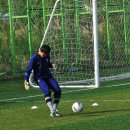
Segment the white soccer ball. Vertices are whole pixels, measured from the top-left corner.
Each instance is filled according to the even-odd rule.
[[[72,111],[76,113],[79,112],[81,112],[83,110],[83,106],[82,103],[78,102],[75,102],[72,106]]]

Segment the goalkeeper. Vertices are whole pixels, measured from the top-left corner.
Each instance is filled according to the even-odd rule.
[[[40,47],[39,51],[34,54],[31,58],[29,62],[25,73],[24,80],[25,89],[28,90],[30,86],[29,85],[29,77],[32,70],[33,70],[34,74],[34,78],[35,82],[39,85],[40,88],[43,92],[45,96],[45,102],[46,102],[48,107],[49,107],[51,113],[50,114],[51,117],[57,117],[61,116],[58,112],[57,107],[61,97],[61,90],[58,84],[58,83],[53,77],[49,68],[53,68],[53,64],[51,64],[50,59],[49,52],[50,54],[51,49],[48,44],[44,44]],[[54,93],[54,100],[52,101],[51,95],[51,91],[55,92]]]

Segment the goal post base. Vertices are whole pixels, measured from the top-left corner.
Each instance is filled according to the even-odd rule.
[[[97,86],[93,85],[60,85],[61,88],[99,88]]]

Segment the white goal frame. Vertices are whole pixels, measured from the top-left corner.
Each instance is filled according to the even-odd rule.
[[[97,22],[98,24],[97,19],[97,0],[92,0],[92,10],[93,8],[92,12],[93,16],[92,22],[93,20],[93,32],[94,48],[94,76],[95,74],[93,81],[94,79],[94,83],[96,84],[92,85],[67,85],[69,84],[64,85],[60,84],[60,87],[77,88],[75,87],[81,88],[85,87],[94,88],[98,88],[99,86],[99,60],[98,56],[99,58],[98,51],[98,26]],[[52,11],[48,24],[43,37],[40,47],[43,45],[48,31],[54,15],[56,8],[58,4],[61,0],[56,0],[55,4]],[[33,72],[32,72],[29,79],[29,82],[32,87],[38,88],[40,86],[38,86],[34,83],[33,76]]]

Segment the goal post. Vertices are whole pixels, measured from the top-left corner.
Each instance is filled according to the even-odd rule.
[[[89,4],[89,1],[87,4],[83,2],[77,0],[73,1],[68,1],[70,2],[60,0],[56,0],[56,1],[52,10],[43,38],[40,47],[44,42],[49,44],[50,45],[52,49],[51,58],[54,63],[58,66],[57,70],[52,70],[53,73],[57,79],[61,87],[81,87],[79,88],[86,87],[95,88],[99,87],[99,70],[98,47],[98,43],[97,10],[97,0],[92,0]],[[82,20],[88,20],[83,18],[85,18],[85,15],[89,15],[89,20],[88,22],[84,22],[85,26],[86,26],[90,25],[89,29],[85,30],[85,28],[82,24]],[[33,74],[31,74],[29,81],[32,87],[38,87],[33,82]],[[84,29],[85,32],[90,31],[91,32],[88,32],[89,37],[85,36],[86,34],[81,34]],[[86,11],[86,4],[87,6],[88,4],[90,9]],[[82,4],[82,6],[78,5]]]
[[[51,24],[51,22],[53,18],[56,8],[58,4],[59,1],[60,3],[60,0],[56,0],[55,4],[52,11],[48,24],[43,37],[40,47],[44,44],[44,41],[46,37],[48,31]]]
[[[97,14],[97,0],[92,0],[93,10],[93,30],[94,44],[94,61],[95,65],[94,63],[95,73],[95,87],[98,88],[99,86],[99,61],[98,46],[98,29]]]
[[[93,56],[94,54],[94,78],[93,80],[95,81],[94,84],[89,85],[85,84],[83,86],[82,81],[81,82],[82,85],[67,85],[69,84],[60,86],[63,87],[70,87],[68,88],[72,87],[71,88],[75,87],[73,88],[78,87],[87,87],[98,88],[100,83],[99,82],[99,62],[98,47],[98,24],[97,20],[98,22],[97,17],[97,0],[93,0],[91,1],[92,3],[92,16],[93,30],[93,37],[92,35],[93,39],[93,41],[94,47],[93,45],[94,52]],[[89,79],[86,79],[86,81],[88,80],[89,82]]]

